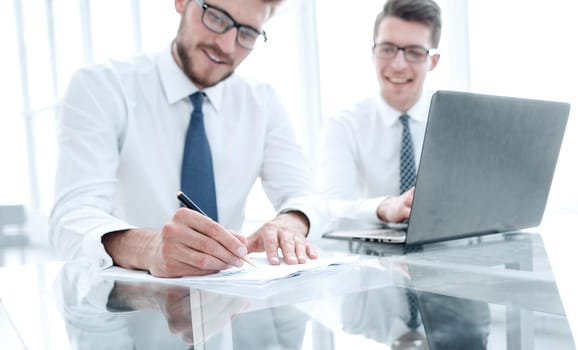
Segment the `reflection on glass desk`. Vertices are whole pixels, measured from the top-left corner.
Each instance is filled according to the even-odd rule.
[[[37,349],[352,349],[575,349],[575,344],[541,238],[538,234],[520,233],[467,239],[441,244],[435,244],[405,252],[393,252],[385,245],[325,240],[319,242],[320,254],[361,254],[361,259],[323,274],[305,275],[270,283],[264,287],[199,288],[161,283],[126,282],[104,279],[83,261],[5,268],[0,269],[0,319],[7,319],[13,327],[9,335],[5,328],[0,329],[0,345],[6,339],[21,339],[22,348]]]

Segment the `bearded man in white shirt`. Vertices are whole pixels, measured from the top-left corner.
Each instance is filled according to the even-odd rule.
[[[400,194],[400,153],[403,127],[399,116],[408,115],[416,163],[419,163],[419,152],[422,146],[431,93],[424,91],[424,83],[427,73],[435,68],[440,57],[436,50],[439,44],[441,28],[441,10],[433,0],[389,0],[376,18],[374,29],[373,61],[380,88],[380,94],[362,101],[349,110],[342,112],[328,120],[324,128],[321,169],[325,194],[331,199],[330,205],[332,217],[337,228],[347,225],[376,224],[387,222],[399,223],[408,220],[413,196],[413,187]]]
[[[282,0],[175,0],[175,7],[181,18],[178,32],[172,44],[163,52],[135,57],[131,62],[116,62],[84,68],[74,75],[63,100],[59,123],[59,154],[54,208],[51,215],[51,241],[58,255],[64,258],[86,256],[102,268],[114,265],[148,271],[155,276],[166,277],[207,274],[243,264],[242,260],[248,252],[265,250],[270,264],[280,264],[279,247],[287,264],[303,263],[317,255],[305,237],[320,224],[318,212],[310,197],[312,185],[307,163],[295,140],[288,117],[270,86],[244,80],[234,74],[235,68],[248,56],[256,41],[265,39],[263,27]],[[218,222],[187,208],[180,208],[175,194],[180,187],[185,136],[193,108],[189,96],[198,91],[204,92],[202,106],[205,129],[212,156]],[[279,214],[247,238],[236,232],[241,228],[247,196],[258,176],[262,181],[265,191]]]

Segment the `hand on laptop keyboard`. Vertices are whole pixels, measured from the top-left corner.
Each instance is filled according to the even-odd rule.
[[[397,196],[389,197],[382,201],[377,209],[377,215],[380,220],[384,222],[393,223],[400,223],[409,219],[413,198],[415,187],[413,187],[401,195]]]

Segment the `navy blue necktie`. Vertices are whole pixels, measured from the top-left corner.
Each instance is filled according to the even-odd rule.
[[[216,194],[211,151],[204,125],[202,106],[205,95],[203,92],[196,92],[189,97],[193,105],[193,110],[187,131],[183,156],[181,175],[181,190],[186,194],[210,217],[215,221],[218,221],[218,216]]]
[[[400,156],[400,194],[402,194],[415,185],[416,175],[414,150],[409,125],[409,116],[405,114],[399,117],[400,120],[403,126]]]

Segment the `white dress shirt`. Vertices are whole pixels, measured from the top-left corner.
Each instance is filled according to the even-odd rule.
[[[377,206],[388,196],[399,195],[399,173],[401,140],[403,127],[399,118],[403,113],[394,109],[385,102],[381,96],[377,95],[363,100],[352,107],[325,121],[321,154],[321,182],[325,194],[330,200],[329,205],[334,229],[367,224],[375,225],[380,223],[377,214]],[[417,168],[418,167],[432,92],[424,92],[416,104],[406,113],[410,116],[409,120]]]
[[[106,233],[138,227],[159,228],[170,219],[179,205],[176,194],[180,187],[180,177],[185,135],[193,107],[188,96],[198,90],[178,67],[168,48],[158,54],[137,56],[130,62],[111,62],[82,69],[73,76],[63,101],[59,118],[59,153],[55,192],[55,203],[51,216],[51,241],[59,256],[69,258],[85,255],[102,267],[113,265],[101,242],[101,237]],[[310,220],[310,234],[315,232],[319,224],[319,213],[310,196],[312,187],[311,172],[305,158],[296,142],[289,118],[271,87],[243,79],[234,74],[223,82],[204,90],[207,96],[203,108],[206,130],[212,152],[219,221],[225,227],[239,231],[243,223],[247,196],[256,179],[260,176],[265,191],[277,211],[301,210]]]

